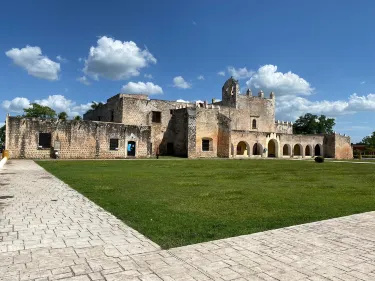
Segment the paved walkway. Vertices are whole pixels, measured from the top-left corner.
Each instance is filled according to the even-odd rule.
[[[276,280],[283,281],[304,280],[309,281],[332,280],[375,280],[375,212],[367,213],[259,233],[182,247],[166,251],[117,219],[45,171],[32,161],[20,161],[12,160],[0,172],[0,280],[31,280],[40,281],[53,280],[78,281],[101,280],[113,281],[118,280],[164,280],[168,281],[179,280]]]

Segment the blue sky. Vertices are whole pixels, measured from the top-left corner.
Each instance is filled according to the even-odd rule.
[[[370,0],[354,1],[201,1],[80,1],[24,1],[1,2],[0,17],[0,104],[0,122],[4,121],[7,111],[12,115],[20,114],[22,108],[35,101],[52,107],[58,111],[67,111],[71,116],[84,113],[91,101],[102,101],[122,91],[131,93],[148,92],[152,98],[189,101],[221,98],[221,88],[226,79],[232,75],[239,79],[242,91],[250,87],[255,95],[261,88],[267,95],[271,90],[276,93],[278,120],[293,121],[300,115],[309,112],[336,117],[336,132],[350,134],[354,143],[374,131],[375,103],[375,39],[373,35],[375,2]]]

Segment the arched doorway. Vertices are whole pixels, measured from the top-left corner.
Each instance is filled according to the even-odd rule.
[[[291,155],[291,148],[289,144],[285,144],[283,147],[283,156],[287,156]]]
[[[277,148],[278,148],[277,141],[273,139],[271,139],[268,143],[268,157],[272,157],[273,158],[278,157]]]
[[[305,156],[312,156],[312,150],[310,145],[307,145],[305,149]]]
[[[133,141],[128,141],[127,152],[127,156],[129,156],[134,157],[136,153],[136,143]]]
[[[247,143],[243,141],[240,141],[237,146],[237,155],[240,156],[247,156],[249,155],[249,151]]]
[[[253,147],[253,155],[262,155],[263,149],[262,145],[258,143],[255,143]]]
[[[319,144],[318,143],[315,147],[315,151],[314,152],[315,156],[321,156],[322,151],[321,150],[321,145]]]
[[[294,147],[293,152],[294,156],[302,156],[302,146],[300,144],[296,144]]]

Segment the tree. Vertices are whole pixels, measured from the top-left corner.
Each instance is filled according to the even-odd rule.
[[[68,116],[66,112],[60,112],[58,115],[58,119],[60,120],[64,120],[63,121],[67,120]]]
[[[78,115],[74,117],[74,120],[78,120],[76,121],[82,120],[82,117]]]
[[[104,105],[102,102],[96,103],[98,102],[92,101],[91,108],[92,109],[90,109],[85,113],[91,112]]]
[[[310,113],[308,113],[303,116],[301,116],[297,119],[293,125],[293,132],[296,134],[332,134],[333,132],[333,128],[335,125],[335,120],[332,118],[328,118],[324,115],[322,115],[318,116]]]
[[[373,132],[370,136],[366,136],[366,137],[362,139],[361,144],[363,144],[367,147],[366,148],[372,149],[370,148],[375,149],[375,132]]]
[[[54,110],[47,106],[43,106],[36,103],[32,103],[30,108],[24,108],[24,113],[25,111],[24,117],[46,118],[54,118],[56,117],[56,113]]]
[[[0,130],[0,143],[4,143],[5,141],[5,135],[6,127],[5,125],[1,127]]]

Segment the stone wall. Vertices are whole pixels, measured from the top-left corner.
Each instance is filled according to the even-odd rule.
[[[121,124],[90,121],[71,121],[45,120],[30,118],[9,117],[7,120],[7,149],[9,150],[11,158],[49,158],[54,157],[53,149],[57,140],[60,144],[59,155],[61,159],[82,159],[101,158],[105,159],[116,158],[123,158],[127,157],[127,145],[130,140],[136,142],[136,157],[148,157],[150,154],[150,126],[129,126]],[[40,133],[51,133],[51,148],[39,147],[39,141]],[[118,150],[110,150],[110,139],[118,139]]]
[[[350,137],[348,136],[343,136],[339,134],[332,134],[334,135],[329,135],[325,136],[325,146],[328,151],[327,152],[327,157],[329,157],[337,159],[352,159],[353,157],[353,150],[351,146]]]

